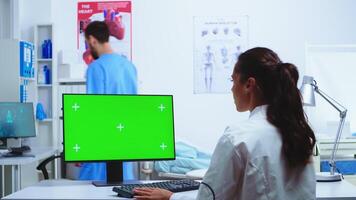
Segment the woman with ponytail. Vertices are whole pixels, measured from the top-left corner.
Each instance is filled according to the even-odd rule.
[[[315,174],[311,158],[313,148],[315,144],[315,136],[307,121],[303,110],[301,97],[297,85],[299,75],[296,67],[292,64],[282,62],[276,53],[269,49],[260,47],[251,49],[241,54],[235,66],[232,76],[233,85],[232,91],[237,111],[241,112],[250,111],[249,119],[236,125],[227,127],[224,134],[220,139],[216,147],[208,170],[201,185],[196,199],[203,200],[215,199],[224,200],[260,200],[264,199],[279,200],[302,200],[315,199]],[[137,189],[136,193],[139,200],[148,199],[160,199],[165,200],[172,199],[192,199],[178,194],[173,194],[169,191],[158,189]]]

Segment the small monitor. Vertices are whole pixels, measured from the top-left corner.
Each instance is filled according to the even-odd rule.
[[[35,137],[36,135],[35,123],[34,114],[33,104],[31,103],[4,102],[0,102],[0,138],[18,138]]]

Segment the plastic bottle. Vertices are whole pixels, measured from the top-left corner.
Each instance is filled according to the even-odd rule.
[[[47,42],[47,53],[48,57],[46,58],[52,58],[52,44],[51,39],[48,39]]]
[[[45,73],[44,72],[44,67],[46,67],[45,65],[43,68],[39,69],[38,70],[38,75],[37,80],[38,84],[45,84],[46,82]]]
[[[51,53],[53,53],[53,49],[52,40],[50,40],[50,57],[51,59],[53,54]]]
[[[35,77],[34,76],[34,72],[35,74],[34,70],[35,70],[33,66],[31,69],[31,78]]]
[[[36,118],[40,120],[46,119],[47,117],[46,113],[45,112],[42,104],[41,103],[37,103],[36,110]]]
[[[47,48],[48,44],[47,46],[47,40],[44,40],[43,44],[42,45],[42,58],[46,59],[47,57],[48,59],[48,52]]]
[[[45,68],[43,70],[45,77],[45,84],[50,84],[50,70],[47,66],[46,64],[43,68]]]

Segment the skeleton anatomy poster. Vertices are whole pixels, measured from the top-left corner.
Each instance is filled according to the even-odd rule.
[[[90,64],[93,60],[88,45],[85,41],[84,31],[86,27],[90,22],[95,21],[103,21],[108,25],[110,33],[110,43],[115,52],[120,54],[126,57],[131,61],[131,53],[132,39],[131,26],[132,22],[131,13],[131,1],[100,1],[96,2],[78,2],[78,13],[77,46],[81,56],[83,60],[86,64]]]
[[[248,41],[248,16],[242,16],[240,17],[195,17],[194,20],[194,94],[211,93],[230,93],[232,84],[231,79],[232,71],[240,53],[247,49]]]

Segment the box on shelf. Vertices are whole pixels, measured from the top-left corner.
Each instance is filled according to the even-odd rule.
[[[87,68],[85,64],[79,59],[79,52],[75,50],[76,51],[68,50],[61,50],[59,54],[59,61],[60,65],[58,71],[58,78],[63,79],[81,79],[85,77],[86,70]]]
[[[83,64],[61,64],[59,67],[58,74],[58,78],[63,79],[82,79],[85,77],[86,69],[87,67]]]
[[[59,64],[67,64],[76,63],[80,63],[82,62],[79,55],[80,55],[78,50],[61,50],[59,53],[58,60]]]

